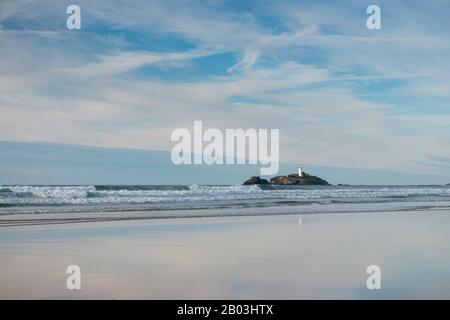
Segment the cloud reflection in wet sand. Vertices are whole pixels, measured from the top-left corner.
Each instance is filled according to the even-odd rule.
[[[118,298],[160,298],[164,299],[185,298],[251,298],[255,299],[300,298],[450,298],[450,253],[446,249],[450,243],[450,236],[447,231],[450,224],[449,212],[404,212],[400,213],[376,213],[304,215],[300,226],[296,216],[216,218],[157,220],[6,228],[0,230],[0,298]],[[82,268],[82,290],[69,291],[65,287],[65,268],[72,263]],[[378,264],[382,270],[382,290],[367,290],[366,285],[366,267],[372,264]]]

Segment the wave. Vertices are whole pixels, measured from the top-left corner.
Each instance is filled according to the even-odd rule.
[[[128,191],[149,190],[189,190],[189,187],[185,185],[95,185],[95,189],[98,191],[119,191],[124,190]]]
[[[259,193],[263,190],[257,185],[252,185],[248,186],[240,185],[231,185],[227,186],[219,185],[191,185],[188,189],[194,192],[206,194],[217,193]]]
[[[62,198],[83,198],[87,197],[89,191],[94,191],[96,187],[92,186],[9,186],[8,188],[13,191],[14,194],[21,195],[27,195],[31,197],[40,198],[51,198],[55,199]]]
[[[70,206],[71,210],[76,206],[95,206],[96,210],[151,210],[163,208],[174,209],[183,208],[188,209],[199,208],[244,207],[271,206],[300,206],[312,204],[369,203],[377,203],[433,201],[450,201],[450,186],[279,186],[207,185],[147,185],[87,185],[85,186],[0,186],[0,214],[5,214],[10,207],[57,207],[60,211],[62,206]]]

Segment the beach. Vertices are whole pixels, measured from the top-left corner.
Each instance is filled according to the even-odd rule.
[[[68,223],[6,226],[0,227],[0,299],[247,299],[450,299],[450,233],[450,210],[442,208],[409,211],[302,214],[288,214],[249,216],[219,216],[161,219],[146,219]],[[66,267],[77,264],[81,270],[81,290],[66,289]],[[369,276],[366,272],[369,265],[378,265],[381,270],[381,290],[368,290],[366,283]]]

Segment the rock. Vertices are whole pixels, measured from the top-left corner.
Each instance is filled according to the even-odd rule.
[[[258,176],[254,176],[252,177],[243,183],[243,185],[265,185],[270,183],[265,179],[262,179]]]
[[[297,174],[292,174],[285,176],[278,176],[271,179],[270,180],[270,184],[275,185],[330,185],[326,180],[322,179],[319,177],[310,175],[306,173],[303,173],[301,177]]]
[[[243,183],[243,185],[268,185],[266,184],[275,185],[331,185],[327,181],[316,176],[310,175],[304,172],[303,172],[301,176],[297,174],[291,174],[283,176],[277,176],[270,179],[270,182],[257,176],[252,177]]]

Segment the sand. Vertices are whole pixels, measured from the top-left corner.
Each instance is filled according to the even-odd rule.
[[[106,221],[0,227],[0,299],[11,299],[249,299],[367,299],[450,298],[450,210],[409,212],[385,212],[229,217],[216,217]],[[81,290],[67,290],[66,285],[66,267],[77,264],[81,269]],[[369,290],[365,284],[369,275],[365,272],[370,264],[381,267],[381,290]]]

